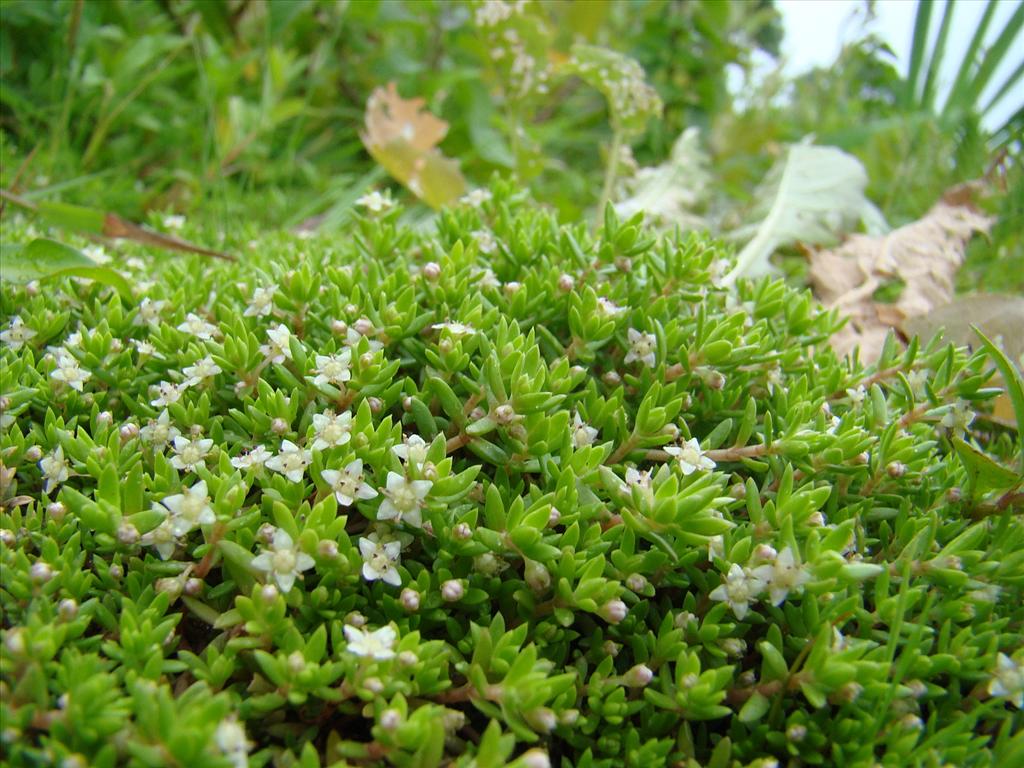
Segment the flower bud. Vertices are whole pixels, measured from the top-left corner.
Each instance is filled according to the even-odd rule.
[[[686,673],[680,679],[680,684],[683,689],[687,689],[692,688],[698,684],[699,678],[695,673]]]
[[[113,416],[111,412],[105,410],[97,413],[96,418],[97,426],[110,426],[113,421]]]
[[[346,336],[348,329],[348,324],[340,319],[336,319],[331,322],[331,332],[340,336]]]
[[[688,611],[683,611],[676,615],[674,622],[675,628],[685,628],[691,624],[696,622],[696,615]]]
[[[122,444],[138,437],[140,432],[139,426],[132,422],[128,422],[120,427],[119,434]]]
[[[452,530],[452,535],[456,540],[463,541],[469,540],[474,535],[468,524],[463,522],[455,525]]]
[[[547,522],[548,527],[552,527],[556,526],[559,522],[561,517],[561,513],[557,508],[552,506],[552,507],[549,513],[548,524]]]
[[[947,502],[952,504],[960,502],[962,498],[962,492],[961,488],[957,487],[951,487],[946,493],[946,498]]]
[[[15,546],[17,538],[14,532],[6,528],[4,529],[0,529],[0,544],[9,547]]]
[[[638,664],[627,671],[623,676],[623,682],[628,687],[636,688],[643,687],[650,683],[653,678],[654,674],[650,668],[643,664]]]
[[[606,640],[602,645],[602,650],[607,656],[616,657],[620,651],[621,645],[611,640]]]
[[[516,414],[512,406],[506,403],[497,407],[494,412],[494,417],[498,424],[505,425],[511,424],[516,419]]]
[[[138,543],[140,536],[139,532],[135,526],[126,521],[122,521],[117,530],[117,538],[120,543],[125,546],[131,546]]]
[[[444,582],[441,586],[441,594],[443,599],[448,602],[455,602],[462,599],[464,595],[464,588],[462,584],[459,580],[452,579]]]
[[[435,262],[427,262],[422,269],[422,274],[427,280],[432,282],[437,280],[441,274],[441,266]]]
[[[411,667],[418,663],[419,659],[413,651],[406,650],[399,653],[397,658],[400,665],[404,667]]]
[[[564,293],[567,293],[573,290],[575,283],[574,278],[568,274],[563,274],[558,278],[557,285],[559,290]]]
[[[646,578],[642,574],[634,573],[628,576],[625,583],[627,588],[634,592],[638,593],[642,592],[646,588],[648,583]]]
[[[546,707],[540,707],[524,713],[524,717],[527,722],[534,730],[546,733],[552,731],[557,725],[557,718],[554,712],[550,709]]]
[[[729,492],[730,497],[737,499],[744,499],[746,495],[746,486],[742,483],[735,483],[730,487]]]
[[[279,592],[276,586],[272,584],[266,584],[261,587],[260,592],[260,598],[265,604],[269,605],[275,602],[279,596]]]
[[[186,580],[183,588],[184,594],[194,597],[200,594],[204,584],[203,580],[195,577],[191,577]]]
[[[525,581],[533,591],[539,593],[543,592],[549,588],[551,583],[551,577],[549,572],[544,565],[536,561],[527,558],[525,562],[524,577]]]
[[[289,431],[289,426],[288,422],[281,418],[274,418],[271,423],[271,431],[275,434],[281,436]]]
[[[79,608],[77,602],[71,598],[65,598],[58,604],[58,615],[62,621],[72,621],[77,617]]]
[[[846,703],[852,703],[860,696],[863,691],[863,688],[858,682],[852,681],[843,685],[839,690],[837,694],[840,700]]]
[[[786,736],[788,740],[793,743],[801,743],[806,737],[807,733],[807,729],[805,725],[798,723],[793,723],[786,729]]]
[[[12,655],[19,656],[26,652],[25,631],[21,628],[13,628],[7,632],[4,642],[6,648]]]
[[[474,570],[484,575],[494,575],[500,570],[501,564],[497,557],[491,553],[487,552],[474,557]]]
[[[606,621],[613,624],[617,624],[625,619],[628,613],[628,608],[622,600],[618,599],[614,599],[605,603],[599,610],[599,615]]]
[[[487,412],[482,408],[478,406],[472,409],[470,413],[470,420],[476,421],[485,417]]]
[[[393,731],[397,729],[401,723],[402,719],[401,713],[396,709],[390,708],[383,711],[380,716],[379,721],[380,727],[386,731]]]
[[[257,533],[259,538],[264,542],[268,544],[272,542],[276,531],[276,527],[269,523],[265,523],[260,526]]]
[[[887,474],[892,478],[900,478],[906,473],[907,469],[906,465],[897,461],[893,461],[888,464],[886,468]]]
[[[562,725],[570,726],[574,724],[578,721],[580,714],[579,709],[568,709],[559,714],[559,723]]]
[[[409,588],[402,589],[400,596],[400,601],[404,609],[409,612],[414,612],[418,610],[420,606],[420,597],[418,592]]]
[[[361,367],[365,369],[370,367],[374,364],[375,360],[375,356],[373,352],[367,352],[362,354],[359,359]]]
[[[509,295],[513,295],[519,291],[521,287],[520,283],[516,281],[511,281],[503,285],[504,292]]]
[[[372,413],[376,414],[380,413],[383,409],[383,402],[379,398],[375,397],[369,397],[366,401]]]
[[[37,462],[41,460],[43,455],[41,447],[37,445],[33,445],[25,450],[25,459],[31,462]]]
[[[46,510],[49,517],[56,522],[62,522],[65,516],[67,511],[66,505],[59,501],[55,501],[48,504]]]
[[[380,694],[384,689],[384,684],[379,677],[369,677],[364,680],[363,687],[372,694]]]
[[[620,385],[622,381],[621,375],[614,371],[607,371],[602,376],[602,380],[605,385],[609,387],[616,387]]]
[[[361,628],[367,624],[367,619],[364,615],[357,611],[353,611],[345,616],[344,623],[356,628]]]
[[[364,336],[370,336],[375,334],[376,329],[372,322],[367,318],[361,317],[355,321],[353,326],[358,333]]]
[[[30,567],[30,576],[32,581],[37,584],[42,584],[48,582],[53,576],[53,571],[49,564],[41,561],[38,561]]]
[[[747,646],[746,642],[739,638],[726,638],[721,641],[721,647],[728,654],[735,657],[740,657],[745,653]]]
[[[741,673],[737,679],[739,684],[742,686],[749,687],[754,685],[757,681],[756,673],[751,668]]]
[[[123,569],[120,564],[114,563],[109,566],[108,570],[108,574],[111,578],[116,580],[122,578],[123,574]]]
[[[180,581],[177,578],[170,577],[166,578],[157,579],[155,583],[155,588],[158,593],[166,593],[172,597],[172,599],[180,595],[182,588]]]
[[[306,667],[306,660],[300,651],[294,651],[288,656],[287,661],[288,668],[292,675],[297,675],[304,671]]]
[[[772,546],[768,544],[759,544],[754,551],[754,558],[758,560],[763,560],[770,561],[775,560],[778,554],[776,549]]]
[[[334,559],[338,557],[339,553],[338,545],[335,541],[326,539],[318,542],[317,549],[318,556],[324,559]]]
[[[808,517],[807,524],[813,527],[821,527],[825,525],[825,516],[819,511],[815,511]]]
[[[352,303],[345,304],[344,310],[345,314],[349,315],[349,316],[358,314],[360,310],[358,306]]]
[[[403,411],[407,413],[411,412],[413,404],[413,399],[408,396],[402,398],[401,403]]]

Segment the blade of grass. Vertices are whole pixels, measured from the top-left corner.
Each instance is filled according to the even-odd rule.
[[[1014,365],[1009,360],[998,346],[992,343],[977,327],[972,325],[972,329],[982,341],[983,346],[1002,375],[1009,396],[1014,410],[1017,422],[1018,440],[1022,469],[1024,473],[1024,378]]]
[[[996,0],[989,0],[981,20],[961,61],[956,78],[943,107],[941,115],[945,117],[960,107],[960,93],[972,75],[978,53],[984,41],[987,31],[995,12],[997,5]]]
[[[935,4],[929,0],[919,0],[912,33],[912,45],[910,63],[903,100],[905,107],[909,107],[917,103],[917,97],[921,72],[927,43],[931,14]]]
[[[986,51],[975,76],[966,83],[960,97],[965,108],[977,109],[984,91],[995,72],[1013,48],[1016,39],[1024,28],[1024,3],[1018,4],[1016,10],[995,41]]]
[[[1024,75],[1024,60],[1018,66],[1016,70],[1008,76],[1002,85],[982,109],[980,114],[985,115],[1008,93],[1018,84]]]
[[[930,112],[933,108],[938,80],[938,75],[945,57],[945,47],[952,21],[955,4],[955,0],[947,0],[941,22],[937,39],[929,60],[922,97],[922,106]]]

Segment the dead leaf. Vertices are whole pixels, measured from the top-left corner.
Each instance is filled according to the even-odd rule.
[[[963,260],[967,244],[976,232],[987,232],[993,220],[977,213],[969,204],[956,205],[939,202],[921,219],[881,236],[854,235],[837,248],[810,254],[810,277],[820,301],[828,308],[836,308],[850,317],[850,323],[831,340],[838,354],[845,355],[858,345],[862,362],[871,362],[878,358],[887,332],[892,327],[901,327],[907,319],[921,316],[952,300],[954,289],[954,277]],[[874,295],[879,288],[895,280],[901,281],[904,286],[898,300],[889,304],[875,302]]]
[[[365,117],[365,132],[360,134],[361,139],[369,152],[391,175],[428,204],[436,208],[458,198],[464,193],[466,185],[457,162],[444,156],[436,147],[446,134],[449,124],[424,110],[425,102],[423,98],[403,99],[392,81],[386,88],[377,88],[368,99]]]

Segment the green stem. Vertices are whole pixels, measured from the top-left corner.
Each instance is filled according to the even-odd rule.
[[[597,211],[598,222],[600,221],[606,207],[611,198],[612,190],[617,171],[623,139],[621,130],[616,130],[613,135],[612,143],[609,156],[599,205]]]

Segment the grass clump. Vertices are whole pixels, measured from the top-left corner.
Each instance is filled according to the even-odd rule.
[[[722,249],[698,236],[657,238],[609,212],[596,234],[559,222],[500,182],[441,214],[430,231],[411,231],[388,198],[378,198],[342,235],[238,237],[247,259],[230,263],[122,246],[113,265],[135,288],[66,276],[2,286],[2,407],[2,691],[3,751],[13,765],[521,766],[1010,765],[1020,758],[1022,563],[1020,448],[1012,431],[987,419],[995,362],[1019,393],[1019,378],[997,353],[891,341],[876,367],[837,359],[826,343],[841,321],[780,280],[741,281],[736,294],[715,286],[732,265]],[[33,238],[23,224],[11,239]]]

